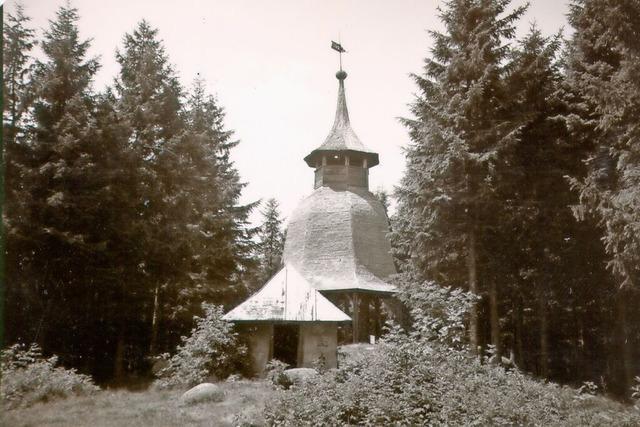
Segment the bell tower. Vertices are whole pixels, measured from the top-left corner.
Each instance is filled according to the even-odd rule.
[[[303,159],[311,167],[315,168],[314,189],[325,186],[338,190],[345,190],[353,187],[368,190],[368,169],[379,164],[378,154],[365,147],[353,130],[351,126],[346,102],[344,81],[347,77],[346,71],[340,70],[336,74],[339,83],[336,113],[333,127],[323,143]]]
[[[368,169],[379,164],[378,154],[365,146],[352,129],[347,108],[344,83],[347,75],[341,68],[336,75],[338,82],[338,97],[334,123],[325,141],[304,158],[307,165],[315,170],[314,191],[300,202],[290,217],[283,256],[283,268],[251,297],[224,316],[245,328],[255,373],[263,372],[268,360],[286,354],[296,366],[312,367],[319,357],[324,359],[328,367],[337,367],[337,345],[348,342],[370,342],[380,336],[383,322],[388,313],[399,313],[397,301],[394,296],[398,290],[391,280],[396,271],[388,238],[389,224],[384,206],[368,189]],[[341,53],[345,50],[338,43],[332,42],[332,48]]]

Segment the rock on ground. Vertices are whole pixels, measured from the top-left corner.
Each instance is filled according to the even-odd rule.
[[[220,402],[224,400],[224,391],[217,385],[210,383],[202,383],[192,388],[183,394],[180,398],[180,404],[193,404],[208,401]]]
[[[284,371],[284,374],[289,380],[292,384],[298,385],[302,384],[309,379],[314,377],[318,375],[318,373],[315,369],[311,368],[295,368],[289,369]]]
[[[376,349],[376,345],[369,344],[363,343],[358,343],[354,344],[350,344],[344,345],[338,347],[338,363],[339,367],[342,363],[351,362],[356,362],[363,358],[366,354],[371,352]]]

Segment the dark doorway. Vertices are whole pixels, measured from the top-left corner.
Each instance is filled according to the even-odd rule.
[[[299,335],[299,325],[295,324],[274,324],[273,341],[273,358],[286,363],[292,367],[297,367],[297,358]]]

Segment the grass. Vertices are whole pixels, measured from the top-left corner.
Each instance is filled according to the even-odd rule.
[[[151,427],[174,426],[265,426],[263,410],[266,402],[277,403],[271,398],[279,396],[268,382],[257,380],[241,380],[218,383],[225,393],[224,401],[181,406],[178,399],[185,390],[146,390],[142,391],[102,390],[93,395],[54,400],[3,412],[0,416],[0,425],[13,427],[42,426],[106,427],[113,426]],[[434,360],[433,365],[441,374],[450,376],[451,384],[459,383],[460,387],[449,392],[464,400],[469,407],[458,407],[450,396],[444,400],[454,415],[461,409],[467,417],[462,419],[495,420],[503,419],[508,423],[510,414],[524,412],[532,416],[523,425],[594,426],[640,426],[640,411],[601,396],[578,396],[576,390],[565,387],[548,387],[535,379],[503,377],[502,371],[482,370],[461,378],[467,371],[459,372],[460,365],[444,363],[448,358]],[[289,407],[280,407],[281,411],[292,414],[291,425],[302,422],[299,416],[318,410],[326,411],[329,406],[323,406],[322,402],[333,404],[344,398],[332,388],[326,390],[315,388],[309,393],[299,393],[304,389],[279,393],[281,397],[287,394],[293,399]],[[377,350],[376,346],[360,345],[340,347],[340,360],[344,363],[349,360],[356,362]],[[359,382],[352,395],[361,397],[371,393],[358,388],[365,383]],[[495,389],[479,387],[488,380],[497,385]],[[476,392],[465,390],[467,386],[484,391]],[[556,420],[547,423],[541,420]],[[517,400],[510,404],[509,399]]]
[[[113,426],[151,427],[172,426],[208,426],[263,425],[262,410],[265,400],[271,392],[271,386],[263,381],[239,381],[219,384],[225,392],[226,398],[222,403],[205,403],[189,406],[180,406],[178,400],[183,391],[171,391],[151,390],[136,392],[121,390],[103,390],[92,396],[68,398],[34,405],[30,407],[4,411],[0,419],[0,425],[13,427],[42,426],[106,427]]]

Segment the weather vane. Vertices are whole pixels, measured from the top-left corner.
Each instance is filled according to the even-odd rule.
[[[334,41],[332,41],[331,44],[331,48],[336,51],[339,52],[340,70],[341,72],[342,70],[342,64],[341,57],[342,53],[346,52],[346,51],[341,45],[341,44]]]

